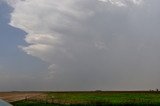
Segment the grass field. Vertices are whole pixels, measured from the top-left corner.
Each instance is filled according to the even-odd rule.
[[[31,98],[22,101],[14,102],[14,106],[68,106],[66,105],[73,106],[98,106],[115,105],[113,106],[120,105],[118,106],[129,105],[139,106],[148,105],[155,105],[159,106],[160,104],[160,93],[158,92],[48,92],[45,97]]]

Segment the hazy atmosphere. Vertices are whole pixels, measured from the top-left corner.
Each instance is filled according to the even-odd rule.
[[[160,0],[0,0],[0,81],[0,91],[29,90],[98,90],[96,89],[105,90],[146,90],[160,88],[160,5]]]

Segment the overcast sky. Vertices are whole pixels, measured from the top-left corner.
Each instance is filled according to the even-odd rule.
[[[8,90],[12,91],[13,90],[94,90],[98,89],[105,90],[146,90],[158,88],[160,89],[160,6],[159,8],[160,0],[0,0],[0,81],[0,91]]]

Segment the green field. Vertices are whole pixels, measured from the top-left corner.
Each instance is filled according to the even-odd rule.
[[[34,98],[17,102],[13,103],[14,105],[15,106],[69,106],[102,106],[111,105],[115,106],[131,105],[137,106],[150,105],[155,105],[160,106],[160,93],[158,92],[49,92],[45,98],[38,99]]]

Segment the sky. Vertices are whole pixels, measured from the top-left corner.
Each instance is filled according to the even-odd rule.
[[[0,91],[32,90],[53,90],[57,91],[84,90],[146,90],[160,88],[160,41],[160,13],[159,0],[0,0],[0,81]]]

